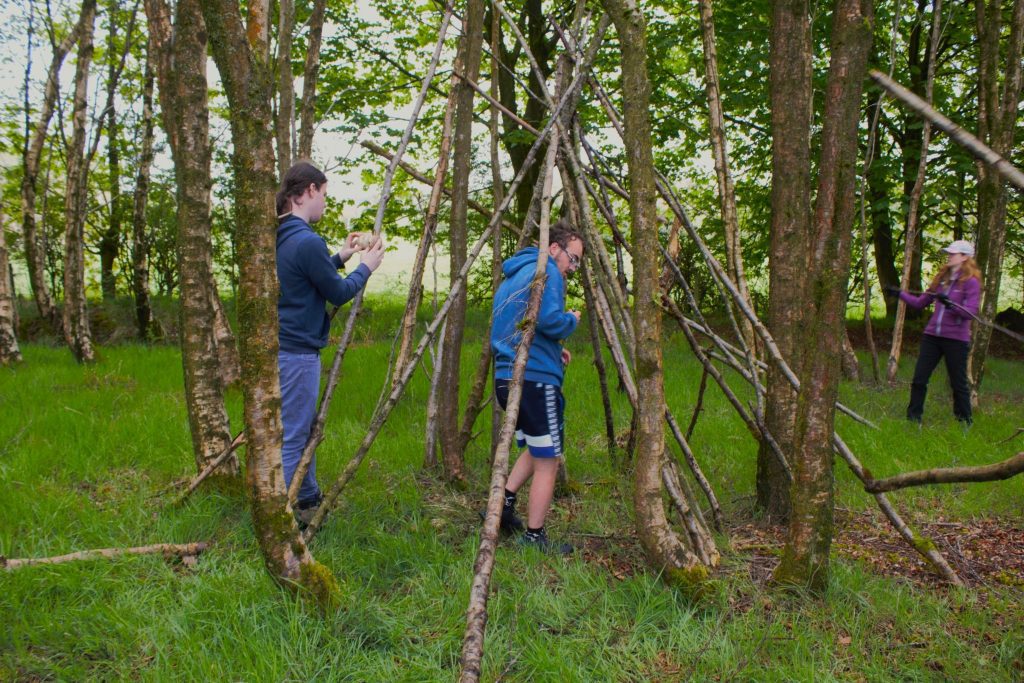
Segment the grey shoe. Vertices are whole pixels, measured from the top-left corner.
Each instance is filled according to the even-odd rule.
[[[293,511],[300,530],[305,530],[316,515],[323,499],[323,495],[318,495],[315,499],[304,501],[298,501]]]

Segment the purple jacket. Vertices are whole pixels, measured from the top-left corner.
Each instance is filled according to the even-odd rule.
[[[924,330],[925,334],[968,342],[971,338],[971,317],[955,306],[946,306],[941,303],[936,303],[935,310]],[[956,281],[951,285],[943,285],[939,288],[948,295],[952,302],[961,306],[972,314],[976,314],[979,308],[980,292],[980,283],[977,278],[972,277],[964,282]],[[920,310],[937,300],[935,294],[929,291],[917,296],[901,290],[899,296],[902,301],[914,308]]]

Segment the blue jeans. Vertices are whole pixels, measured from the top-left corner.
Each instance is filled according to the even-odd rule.
[[[283,427],[282,461],[286,488],[290,485],[308,439],[316,412],[321,368],[319,354],[302,354],[280,351],[278,355],[281,392],[281,412]],[[316,461],[314,455],[299,491],[298,502],[310,502],[320,498],[320,492],[316,479]]]

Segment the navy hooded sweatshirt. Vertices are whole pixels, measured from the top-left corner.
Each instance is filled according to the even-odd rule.
[[[494,297],[491,348],[495,361],[495,378],[500,379],[511,379],[515,352],[522,335],[519,325],[527,308],[538,255],[538,247],[528,247],[518,252],[503,263],[504,279]],[[553,260],[549,258],[546,267],[546,280],[539,311],[534,339],[530,347],[525,375],[526,380],[561,386],[564,374],[560,341],[567,338],[574,332],[578,322],[574,315],[565,311],[565,289],[564,278]]]
[[[342,278],[337,271],[343,267],[338,254],[331,255],[323,238],[314,232],[306,221],[290,215],[278,227],[276,237],[277,272],[280,288],[278,306],[280,350],[293,353],[316,353],[327,344],[330,321],[325,309],[325,301],[340,306],[352,299],[365,285],[371,273],[368,267],[361,264],[346,278]]]

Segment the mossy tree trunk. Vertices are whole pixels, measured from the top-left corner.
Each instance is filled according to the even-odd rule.
[[[155,49],[163,117],[175,165],[179,264],[181,296],[181,341],[186,401],[197,471],[201,472],[231,444],[230,424],[226,410],[216,327],[218,298],[214,283],[210,211],[211,163],[206,65],[207,33],[197,0],[179,0],[172,27],[169,7],[161,0],[146,0],[146,8]],[[239,472],[238,460],[232,455],[214,475],[233,479]]]
[[[634,260],[634,298],[633,321],[636,338],[635,374],[638,392],[638,408],[634,494],[637,531],[649,561],[654,567],[664,570],[668,580],[677,580],[696,572],[702,576],[705,570],[696,554],[685,545],[670,526],[664,500],[662,472],[666,462],[664,427],[665,406],[661,346],[661,326],[659,258]],[[630,181],[630,206],[634,254],[655,254],[659,251],[655,177],[651,139],[649,104],[651,88],[646,65],[646,22],[642,11],[634,0],[603,0],[603,5],[616,27],[622,59],[622,92],[631,94],[623,99],[624,138]]]
[[[440,383],[446,389],[439,394],[439,433],[445,479],[452,481],[465,480],[463,457],[460,438],[459,407],[460,363],[466,308],[466,294],[463,288],[448,314],[443,345]],[[453,141],[453,188],[450,225],[450,276],[452,283],[456,280],[466,260],[468,245],[468,230],[467,226],[470,174],[472,167],[472,134],[474,90],[461,80],[457,86],[455,119]],[[465,14],[463,38],[460,44],[460,61],[469,80],[476,82],[479,74],[482,51],[484,8],[483,0],[468,0]]]
[[[66,162],[67,177],[65,188],[65,246],[63,326],[65,340],[77,361],[81,363],[91,363],[96,360],[88,319],[84,273],[84,226],[88,196],[87,188],[88,164],[85,152],[89,71],[93,54],[93,36],[96,11],[96,0],[85,0],[76,61],[72,124],[72,136],[68,143]]]
[[[1022,45],[1024,41],[1024,0],[1015,0],[1010,17],[1009,35],[1005,56],[1001,58],[1003,4],[1002,0],[979,0],[975,3],[979,42],[978,96],[979,104],[978,138],[1000,155],[1007,158],[1012,151],[1021,95],[1022,69]],[[977,260],[983,275],[983,292],[979,316],[991,321],[996,315],[1007,230],[1007,194],[1002,178],[994,168],[978,163],[978,231]],[[974,331],[974,339],[970,359],[971,375],[975,397],[983,378],[988,348],[992,332],[988,326],[976,325]],[[1005,63],[1004,75],[1000,84],[999,73]]]
[[[775,573],[775,580],[822,590],[827,583],[834,511],[833,444],[835,403],[838,392],[853,223],[856,212],[855,196],[858,119],[874,21],[872,0],[842,0],[837,3],[833,19],[830,68],[826,88],[819,173],[807,277],[799,306],[806,311],[801,327],[805,346],[798,374],[802,388],[798,398],[792,455],[793,477],[790,524],[782,559]]]
[[[275,165],[271,103],[274,91],[266,25],[269,0],[248,3],[248,25],[243,21],[238,3],[233,0],[201,0],[202,12],[211,35],[210,45],[229,100],[233,146],[232,163],[236,180],[235,203],[238,209],[239,313],[241,376],[247,447],[247,487],[257,536],[268,572],[283,585],[305,593],[325,609],[337,601],[338,585],[331,572],[315,561],[290,513],[281,460],[282,435],[279,376],[277,363],[278,339],[276,258],[275,249]]]
[[[801,309],[797,302],[803,290],[803,278],[807,264],[806,247],[811,225],[810,137],[808,129],[812,116],[811,70],[812,60],[811,26],[807,0],[775,0],[772,5],[770,61],[770,100],[772,123],[772,171],[768,327],[783,356],[794,369],[800,367],[797,352]],[[768,369],[765,420],[767,428],[786,455],[792,453],[796,393],[783,373],[773,363]],[[777,521],[786,521],[790,515],[789,481],[775,454],[763,441],[758,451],[756,488],[758,508],[767,516]]]

